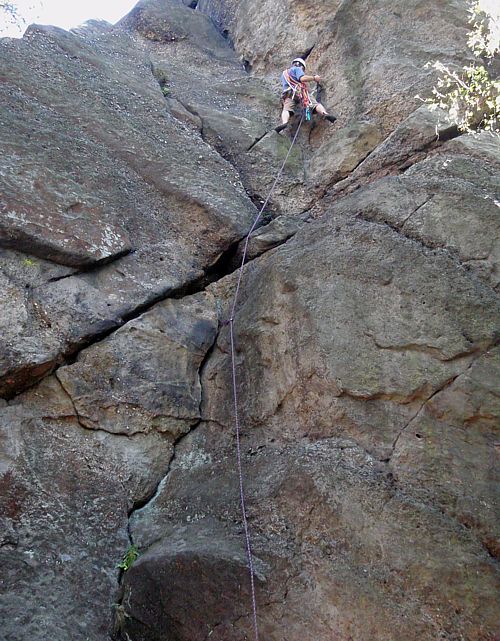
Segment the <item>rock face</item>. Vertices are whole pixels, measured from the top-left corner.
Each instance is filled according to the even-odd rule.
[[[8,396],[30,383],[36,374],[52,369],[63,357],[97,334],[116,328],[139,309],[201,277],[226,248],[242,236],[256,211],[239,181],[237,172],[197,134],[170,115],[142,42],[122,29],[103,28],[81,36],[53,28],[31,28],[22,40],[4,40],[3,124],[6,132],[2,157],[3,192],[0,245],[32,254],[33,272],[37,273],[41,259],[79,268],[82,272],[62,278],[52,276],[35,287],[31,278],[17,285],[16,270],[24,258],[12,254],[6,257],[5,287],[15,291],[17,327],[4,323],[8,339],[2,355],[0,390]],[[239,68],[232,53],[232,70]],[[99,269],[101,261],[111,264]]]
[[[2,128],[0,223],[0,558],[0,637],[13,641],[243,641],[254,637],[250,589],[236,465],[229,326],[244,238],[281,169],[283,173],[251,237],[235,315],[236,377],[242,433],[242,464],[253,553],[259,637],[271,641],[496,641],[499,543],[498,496],[500,281],[500,143],[492,135],[460,136],[441,114],[431,113],[411,99],[434,83],[423,63],[434,57],[464,62],[467,3],[308,2],[143,0],[115,26],[95,21],[72,31],[32,25],[22,40],[0,40]],[[273,132],[280,113],[277,74],[298,53],[325,78],[324,102],[339,114],[339,123],[292,121],[289,133]]]
[[[12,639],[47,638],[104,639],[111,628],[112,608],[120,558],[129,545],[127,533],[127,514],[136,501],[144,500],[155,490],[147,476],[163,473],[172,454],[172,447],[161,435],[113,436],[103,431],[89,431],[80,425],[71,401],[55,378],[51,377],[10,406],[1,410],[0,427],[2,450],[0,458],[1,482],[1,511],[2,597],[1,602],[2,636]]]
[[[200,0],[198,6],[226,28],[236,47],[256,75],[276,74],[276,66],[284,68],[297,55],[306,58],[309,66],[322,76],[327,90],[326,100],[347,122],[365,114],[376,117],[388,132],[405,116],[414,110],[414,95],[432,87],[432,75],[423,67],[428,61],[443,57],[455,63],[463,63],[469,56],[466,45],[467,20],[466,3],[448,0],[437,5],[431,0],[396,4],[388,0],[383,0],[375,6],[368,0],[321,0],[314,3],[308,0],[257,0],[251,3],[242,3],[235,0]]]

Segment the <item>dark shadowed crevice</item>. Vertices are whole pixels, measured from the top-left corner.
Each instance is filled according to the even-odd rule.
[[[198,375],[201,391],[199,410],[200,419],[189,428],[186,432],[182,434],[172,443],[173,451],[172,455],[169,461],[165,472],[161,477],[155,487],[149,495],[141,499],[135,501],[128,513],[129,521],[134,512],[142,509],[152,501],[158,494],[162,486],[166,481],[176,455],[176,448],[183,440],[201,425],[203,421],[201,417],[201,410],[203,402],[203,388],[202,383],[203,373],[208,362],[216,346],[219,333],[219,329],[216,330],[212,343],[207,349],[198,369]],[[129,537],[132,544],[133,540],[129,530]]]
[[[176,299],[191,295],[205,290],[211,284],[220,280],[235,271],[233,265],[241,239],[233,243],[222,253],[214,264],[208,268],[202,277],[188,285],[181,291],[171,297]]]
[[[314,44],[298,56],[302,58],[306,61],[308,57],[314,49],[316,45]]]
[[[95,260],[90,257],[87,258],[75,256],[71,251],[67,252],[59,248],[32,237],[27,237],[23,239],[18,238],[14,240],[3,240],[0,244],[0,249],[9,249],[15,251],[44,260],[47,260],[57,265],[76,270],[80,273],[84,273],[89,271],[93,271],[109,264],[129,254],[131,250],[130,248],[125,248],[101,259]],[[65,276],[53,278],[49,282],[59,280]]]
[[[19,383],[12,392],[5,391],[0,397],[8,401],[34,387],[48,376],[56,372],[61,367],[74,364],[83,350],[106,339],[123,326],[150,310],[157,304],[169,299],[179,299],[202,292],[210,285],[231,274],[239,268],[238,251],[242,241],[246,240],[246,235],[230,244],[228,248],[222,252],[216,261],[206,269],[202,276],[194,279],[176,288],[169,288],[154,295],[117,319],[104,319],[92,333],[80,337],[45,363],[29,366],[15,374],[20,380],[28,378],[30,371],[38,371],[35,377],[25,384]],[[245,261],[249,264],[256,256]],[[9,377],[14,378],[14,372]]]
[[[57,276],[49,279],[45,282],[50,283],[57,282],[72,276],[76,276],[98,272],[102,267],[110,265],[135,252],[135,249],[131,249],[95,263],[90,264],[86,267],[82,267],[72,273],[61,276]]]
[[[203,420],[201,417],[187,432],[179,436],[172,444],[173,451],[165,471],[150,494],[142,499],[135,501],[128,513],[127,532],[130,546],[135,545],[133,535],[131,529],[131,519],[136,512],[142,510],[158,496],[162,489],[166,484],[174,462],[176,458],[177,448],[185,438],[192,434],[199,426],[203,424]],[[124,639],[121,633],[123,626],[122,616],[131,616],[125,610],[123,603],[124,599],[123,583],[124,573],[121,569],[117,577],[117,586],[119,597],[115,606],[114,629],[113,639]],[[203,401],[203,388],[202,381],[205,368],[216,346],[219,333],[219,331],[215,332],[212,344],[207,349],[198,369],[198,374],[201,390],[200,405],[200,418]],[[154,540],[148,546],[148,548],[155,544],[158,540]],[[127,635],[126,640],[130,639]],[[144,549],[140,552],[144,553]]]
[[[166,469],[149,495],[140,499],[136,500],[130,508],[128,512],[129,523],[128,528],[129,539],[132,545],[134,543],[132,535],[130,531],[130,519],[135,512],[142,509],[152,501],[158,494],[162,485],[165,481],[170,471],[172,463],[175,457],[175,449],[181,440],[195,429],[199,424],[199,422],[194,425],[191,428],[188,432],[181,435],[172,443],[173,452]]]

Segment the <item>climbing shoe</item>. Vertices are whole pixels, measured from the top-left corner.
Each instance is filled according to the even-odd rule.
[[[337,119],[335,116],[328,114],[323,117],[328,121],[333,124]]]
[[[279,133],[288,127],[288,123],[283,123],[285,124],[281,124],[276,127],[275,126],[275,130],[278,134]]]

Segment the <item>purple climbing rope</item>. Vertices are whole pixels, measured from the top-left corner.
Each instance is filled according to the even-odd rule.
[[[244,531],[247,558],[250,580],[253,624],[255,641],[259,641],[255,584],[255,576],[252,551],[250,534],[249,530],[244,487],[241,451],[241,434],[238,407],[235,348],[234,329],[234,323],[243,270],[247,254],[249,239],[266,207],[282,173],[295,142],[304,118],[304,113],[302,116],[288,151],[271,188],[269,193],[246,236],[245,243],[229,320],[229,326],[231,350],[232,382],[236,440],[237,462],[239,481],[240,502]]]

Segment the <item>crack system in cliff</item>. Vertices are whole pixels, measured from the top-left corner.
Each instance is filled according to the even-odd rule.
[[[172,467],[176,459],[178,448],[185,439],[193,434],[194,431],[204,423],[202,416],[203,394],[203,373],[213,351],[216,347],[219,331],[216,330],[212,344],[208,348],[202,360],[198,369],[198,378],[201,390],[199,408],[200,419],[186,432],[180,435],[172,444],[173,451],[163,475],[159,478],[157,483],[152,492],[147,496],[134,502],[127,515],[127,534],[130,546],[137,548],[133,535],[131,527],[131,523],[135,514],[148,507],[160,494],[168,482]],[[123,639],[121,635],[125,617],[134,618],[147,627],[150,627],[130,614],[130,603],[127,610],[124,604],[125,595],[123,593],[115,605],[114,630],[114,639]],[[122,569],[117,575],[118,590],[122,584],[124,573]],[[142,554],[153,545],[159,541],[161,537],[149,542],[147,547],[140,550]]]
[[[214,335],[212,343],[207,349],[198,369],[198,379],[201,391],[200,396],[199,409],[198,411],[200,419],[185,432],[178,437],[172,444],[173,452],[166,469],[153,490],[149,496],[135,502],[132,506],[128,514],[128,528],[130,543],[134,543],[132,535],[130,531],[130,521],[135,513],[145,508],[154,501],[168,481],[169,475],[176,457],[176,451],[183,440],[192,435],[194,431],[204,423],[202,415],[203,397],[203,374],[209,360],[216,346],[219,334],[219,327]]]
[[[382,158],[371,169],[365,170],[364,165],[374,161],[378,150],[387,142],[388,137],[377,147],[363,158],[344,178],[328,183],[320,192],[318,196],[320,200],[330,194],[332,203],[350,194],[356,190],[384,177],[394,175],[400,175],[405,173],[415,165],[437,151],[446,142],[466,134],[459,131],[456,126],[451,126],[437,134],[435,138],[411,149],[407,154],[399,156],[393,152],[386,159]],[[333,193],[329,194],[332,189]]]

